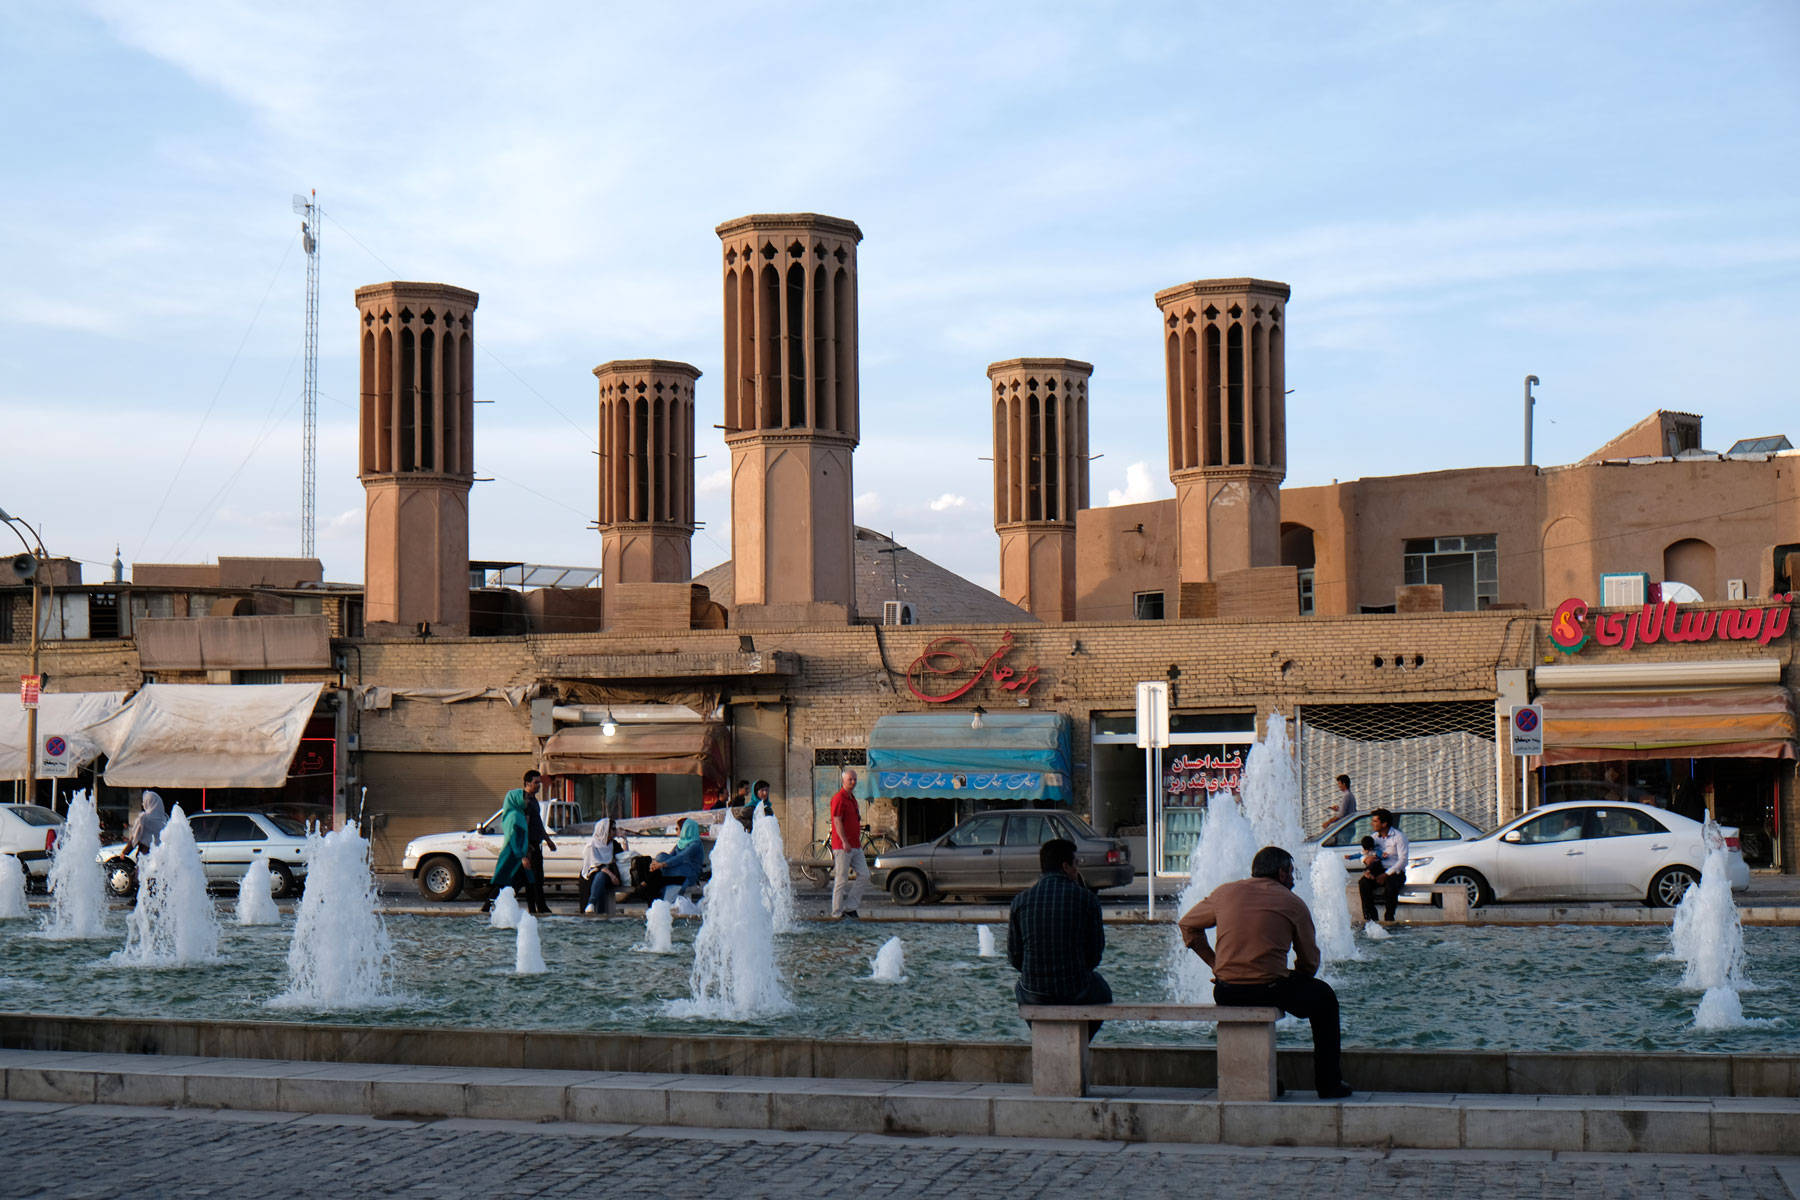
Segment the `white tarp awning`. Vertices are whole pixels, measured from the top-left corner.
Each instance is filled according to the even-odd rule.
[[[190,788],[229,787],[275,788],[283,785],[308,720],[312,717],[323,683],[260,685],[146,685],[111,718],[92,727],[91,734],[108,756],[105,781],[113,786]]]
[[[125,696],[123,692],[42,693],[38,704],[39,778],[47,777],[41,748],[44,739],[53,736],[63,737],[69,743],[69,760],[77,769],[89,765],[102,751],[89,732],[90,728],[119,710]],[[28,715],[16,693],[0,696],[0,780],[17,780],[26,778]]]

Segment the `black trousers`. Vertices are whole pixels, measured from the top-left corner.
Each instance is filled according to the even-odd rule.
[[[1093,972],[1084,988],[1070,997],[1036,992],[1026,988],[1022,982],[1015,983],[1015,995],[1019,1005],[1090,1005],[1109,1004],[1113,1002],[1113,994],[1107,981],[1097,972]],[[1103,1025],[1104,1021],[1089,1021],[1088,1039],[1090,1042]]]
[[[1311,1024],[1314,1049],[1314,1087],[1321,1089],[1335,1086],[1341,1079],[1341,1034],[1339,1001],[1330,985],[1314,977],[1289,977],[1274,983],[1259,985],[1214,983],[1214,1001],[1220,1005],[1238,1007],[1274,1006],[1288,1014],[1308,1019]]]
[[[1404,871],[1386,873],[1379,881],[1365,876],[1359,878],[1358,884],[1365,921],[1377,920],[1377,902],[1385,903],[1385,921],[1394,921],[1400,891],[1406,880]]]
[[[544,886],[543,855],[541,845],[531,849],[528,856],[529,878],[525,885],[529,913],[536,915],[544,915],[550,912],[545,896]]]

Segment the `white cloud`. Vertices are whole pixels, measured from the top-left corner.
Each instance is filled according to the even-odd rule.
[[[1107,507],[1143,503],[1159,498],[1159,493],[1166,494],[1153,477],[1147,463],[1141,461],[1133,463],[1126,468],[1126,484],[1124,489],[1108,489]]]
[[[883,509],[883,502],[879,492],[870,491],[859,494],[854,497],[853,509],[858,520],[864,517],[879,514]]]
[[[931,502],[929,506],[933,512],[941,512],[951,509],[964,507],[967,503],[966,497],[952,493],[947,492]]]
[[[696,483],[696,491],[701,494],[711,495],[725,492],[729,489],[730,481],[730,473],[728,468],[721,468],[701,476]]]

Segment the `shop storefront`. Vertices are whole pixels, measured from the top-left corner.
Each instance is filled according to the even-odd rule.
[[[644,817],[701,810],[707,799],[723,800],[729,793],[729,729],[722,721],[704,720],[688,711],[685,719],[653,719],[660,714],[607,709],[599,723],[572,725],[555,730],[543,744],[542,770],[553,778],[552,795],[579,803],[584,817]]]
[[[1725,608],[1686,608],[1672,601],[1628,609],[1597,610],[1578,598],[1566,599],[1554,612],[1548,630],[1549,643],[1570,661],[1536,668],[1534,682],[1544,714],[1544,753],[1537,765],[1536,800],[1615,798],[1655,804],[1696,819],[1710,815],[1722,825],[1737,827],[1745,860],[1754,868],[1782,868],[1782,781],[1792,779],[1797,731],[1792,691],[1783,683],[1783,663],[1771,645],[1787,635],[1793,597],[1782,594],[1763,604]],[[1692,658],[1670,657],[1673,646],[1692,647]],[[1598,652],[1610,651],[1605,661],[1592,661]]]
[[[898,714],[880,718],[871,731],[867,753],[867,776],[871,798],[892,803],[898,842],[905,845],[933,839],[976,812],[995,808],[1068,806],[1072,795],[1070,722],[1056,713],[999,713],[931,712]]]
[[[1199,834],[1208,798],[1220,792],[1239,792],[1244,760],[1256,738],[1256,713],[1248,710],[1235,712],[1175,713],[1170,716],[1170,747],[1162,752],[1162,781],[1156,815],[1160,856],[1158,875],[1185,877],[1189,857]],[[1145,820],[1146,751],[1137,747],[1134,714],[1098,715],[1092,719],[1093,819],[1096,830],[1117,837],[1118,831],[1143,827]]]

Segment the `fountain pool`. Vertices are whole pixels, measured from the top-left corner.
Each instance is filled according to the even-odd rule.
[[[676,922],[670,955],[631,953],[644,934],[639,921],[552,916],[539,924],[546,975],[516,975],[516,935],[477,918],[389,915],[384,922],[392,942],[390,1000],[378,1008],[312,1009],[295,997],[274,1011],[266,1003],[285,989],[293,917],[276,926],[223,926],[218,962],[148,971],[107,961],[126,934],[123,911],[106,915],[106,941],[53,941],[22,923],[0,926],[0,1006],[12,1011],[237,1020],[329,1020],[335,1023],[751,1034],[840,1038],[1026,1041],[1012,997],[1013,973],[1003,958],[981,958],[969,926],[960,924],[811,922],[774,941],[776,958],[794,1008],[750,1021],[671,1016],[666,1002],[688,998],[697,922]],[[1358,1047],[1800,1053],[1800,993],[1779,982],[1800,977],[1800,928],[1748,927],[1742,931],[1757,987],[1743,992],[1744,1015],[1778,1025],[1701,1031],[1692,1026],[1699,993],[1681,988],[1682,963],[1659,959],[1670,943],[1667,927],[1397,927],[1386,941],[1361,946],[1365,958],[1330,968],[1344,1004],[1346,1045]],[[1102,969],[1120,999],[1166,997],[1167,926],[1114,926]],[[1102,1044],[1209,1043],[1209,1029],[1114,1023],[1101,1033]],[[871,980],[870,962],[894,935],[905,940],[905,984]],[[1281,1033],[1283,1044],[1308,1045],[1304,1025]]]

